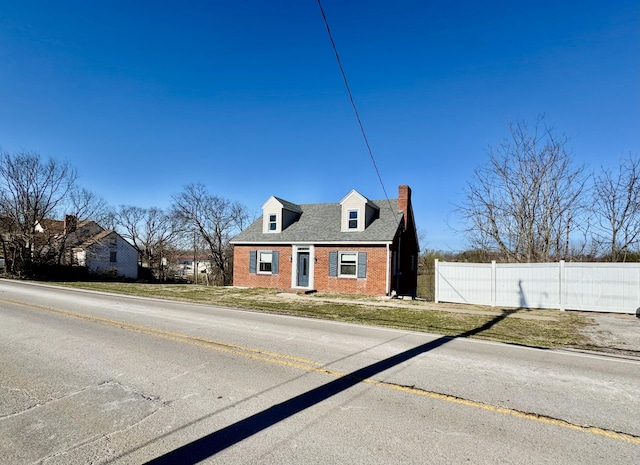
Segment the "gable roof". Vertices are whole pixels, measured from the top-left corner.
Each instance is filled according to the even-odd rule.
[[[299,243],[306,242],[310,243],[333,242],[347,243],[366,242],[392,242],[403,219],[403,213],[398,211],[398,199],[381,200],[369,201],[369,204],[379,209],[379,216],[363,231],[353,231],[345,232],[341,231],[341,203],[304,204],[298,205],[287,203],[298,207],[301,212],[299,218],[280,233],[263,233],[262,224],[262,216],[255,221],[231,241],[232,244],[269,243]]]
[[[89,237],[81,243],[73,248],[75,250],[82,249],[86,249],[96,244],[99,244],[100,242],[108,237],[113,235],[122,239],[122,244],[126,244],[131,248],[135,248],[130,243],[114,230],[104,230]]]
[[[279,202],[283,207],[284,208],[290,211],[298,213],[302,213],[302,211],[300,205],[298,205],[275,196],[271,197],[273,198]]]
[[[371,203],[371,201],[367,198],[354,189],[352,189],[348,194],[344,196],[344,198],[338,203],[342,204],[347,200],[353,197],[354,197],[358,198],[361,202],[366,203]]]
[[[112,234],[118,234],[111,230],[104,230],[88,238],[83,242],[75,247],[76,248],[85,249],[99,242]]]

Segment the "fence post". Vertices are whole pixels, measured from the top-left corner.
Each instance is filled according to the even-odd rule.
[[[496,305],[497,283],[496,282],[497,277],[496,268],[496,261],[492,259],[491,266],[491,306],[493,307],[497,306]]]
[[[565,281],[565,261],[560,259],[559,266],[559,305],[561,311],[565,311],[565,303],[563,299],[564,287],[563,285]]]
[[[434,302],[437,303],[439,302],[439,260],[435,258],[434,263]]]

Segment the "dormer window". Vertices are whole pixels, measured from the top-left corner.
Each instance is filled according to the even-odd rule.
[[[340,225],[341,232],[363,232],[378,216],[379,208],[375,203],[370,201],[353,189],[341,200],[340,205],[341,210]]]
[[[277,234],[281,233],[298,220],[302,213],[300,206],[279,198],[272,196],[262,206],[262,232],[266,234]]]
[[[358,228],[358,210],[349,210],[348,213],[348,229],[352,229],[357,230]]]

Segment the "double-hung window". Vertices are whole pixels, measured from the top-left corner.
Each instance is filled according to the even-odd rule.
[[[356,277],[357,273],[357,259],[358,255],[357,252],[339,252],[339,276],[347,276]]]
[[[275,214],[269,214],[269,223],[268,227],[269,231],[276,231],[277,229],[277,215]]]
[[[356,278],[367,278],[367,252],[343,251],[329,251],[329,262],[328,275],[331,277]]]
[[[249,273],[268,274],[279,274],[279,251],[273,250],[252,250],[249,254]]]
[[[358,210],[349,210],[348,213],[348,229],[358,229]]]
[[[260,273],[272,273],[272,267],[273,255],[271,251],[259,251],[258,254],[258,259],[259,267],[258,269]]]

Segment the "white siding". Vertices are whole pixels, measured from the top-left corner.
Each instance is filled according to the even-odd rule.
[[[74,249],[75,259],[74,261],[77,265],[82,266],[86,266],[86,251],[84,250],[79,250],[75,251]]]
[[[117,263],[116,263],[118,275],[133,279],[138,279],[138,254],[134,247],[121,237],[117,235]]]
[[[364,231],[368,225],[378,217],[379,213],[378,209],[371,206],[367,198],[363,196],[355,190],[351,190],[340,202],[341,208],[341,232],[356,231]],[[358,211],[358,229],[349,229],[349,211]]]
[[[137,279],[138,275],[138,260],[137,253],[133,247],[125,240],[114,232],[97,243],[91,244],[84,252],[84,260],[80,260],[82,252],[76,254],[78,264],[86,266],[89,272],[98,274],[103,273],[111,273],[128,278]],[[116,261],[111,263],[111,253],[116,251]]]
[[[352,195],[345,199],[341,206],[341,229],[343,232],[350,231],[360,231],[364,230],[365,220],[365,210],[366,204],[359,195]],[[349,219],[349,211],[358,211],[358,229],[349,229],[348,225]]]
[[[277,233],[282,232],[282,220],[283,208],[281,203],[274,197],[270,197],[262,206],[263,214],[263,233]],[[269,215],[273,214],[277,215],[276,216],[276,230],[269,230]]]

